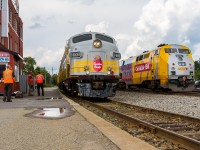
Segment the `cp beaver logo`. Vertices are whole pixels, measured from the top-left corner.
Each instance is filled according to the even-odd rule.
[[[98,55],[97,54],[94,58],[93,65],[93,67],[96,72],[100,72],[102,70],[103,64],[100,56]]]

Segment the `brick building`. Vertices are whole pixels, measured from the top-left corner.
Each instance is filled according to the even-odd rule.
[[[19,90],[19,78],[22,73],[23,55],[23,23],[20,17],[19,16],[19,5],[18,0],[0,0],[0,80],[2,77],[3,72],[8,64],[13,68],[16,79],[14,86],[13,91]],[[4,92],[3,91],[3,86],[1,81],[0,83],[0,93]]]

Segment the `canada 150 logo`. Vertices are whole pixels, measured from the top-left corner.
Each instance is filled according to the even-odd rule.
[[[99,55],[95,55],[97,56],[94,56],[93,65],[93,67],[96,72],[100,72],[102,70],[103,64],[103,63],[100,56]]]

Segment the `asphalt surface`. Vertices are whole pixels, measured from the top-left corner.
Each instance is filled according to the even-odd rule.
[[[22,98],[12,98],[12,102],[3,102],[3,97],[1,97],[0,106],[0,150],[63,150],[67,149],[68,150],[118,150],[119,148],[99,131],[95,126],[90,123],[81,115],[64,99],[62,97],[56,88],[45,88],[45,96],[37,96],[35,92],[33,96],[28,96],[26,95]],[[56,113],[51,113],[51,108],[55,111],[57,108]],[[45,117],[46,114],[50,114],[51,116]]]
[[[118,149],[127,150],[157,150],[154,147],[132,136],[126,132],[120,129],[77,104],[58,91],[57,87],[52,88],[45,88],[45,96],[37,96],[36,92],[35,90],[34,96],[28,96],[24,93],[23,98],[16,98],[12,97],[12,102],[3,102],[3,97],[1,97],[0,104],[0,150],[70,150],[120,150]]]

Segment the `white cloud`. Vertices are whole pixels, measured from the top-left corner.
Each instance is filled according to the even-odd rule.
[[[60,47],[64,47],[67,39],[76,34],[86,31],[93,31],[105,33],[115,38],[118,44],[119,49],[122,54],[123,59],[131,56],[140,54],[144,51],[153,49],[161,43],[183,44],[191,48],[195,56],[198,57],[196,48],[199,43],[200,35],[200,0],[142,0],[138,1],[128,0],[125,1],[121,0],[103,0],[99,1],[91,0],[50,0],[35,1],[29,0],[20,0],[20,15],[24,23],[24,56],[33,56],[42,66],[54,64],[58,67],[60,62],[53,58],[53,63],[48,62],[53,53],[60,51]],[[36,55],[34,50],[39,50],[43,49],[37,52],[41,55]],[[48,61],[41,61],[41,56]],[[61,59],[63,53],[60,54],[59,59]]]
[[[99,22],[96,26],[95,24],[90,24],[86,25],[85,30],[87,32],[91,32],[89,31],[94,32],[107,33],[108,25],[109,27],[108,23],[104,22],[106,21],[101,21],[103,22]]]
[[[158,44],[163,43],[181,44],[184,45],[191,46],[193,41],[191,41],[190,32],[195,29],[196,24],[200,25],[200,23],[196,23],[200,16],[200,1],[196,0],[195,1],[183,0],[152,0],[142,8],[143,10],[139,20],[134,23],[133,31],[134,31],[133,35],[132,42],[128,47],[125,53],[125,56],[135,55],[145,50],[155,48]]]
[[[196,60],[200,60],[200,43],[199,43],[195,45],[194,46],[193,59]]]
[[[64,47],[57,50],[48,49],[43,47],[39,47],[33,51],[29,52],[30,53],[25,53],[25,57],[31,56],[31,57],[35,58],[36,62],[37,62],[36,66],[45,67],[48,71],[51,70],[52,66],[54,69],[54,71],[58,72],[59,67],[59,63],[62,58],[62,57],[64,53]]]

